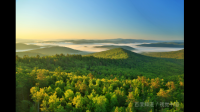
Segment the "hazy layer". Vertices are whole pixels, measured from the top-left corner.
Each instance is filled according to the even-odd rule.
[[[89,52],[99,52],[108,50],[110,49],[104,48],[95,48],[95,46],[111,45],[120,46],[129,46],[134,48],[137,50],[132,50],[132,51],[137,53],[146,52],[160,52],[175,51],[183,49],[184,48],[175,48],[159,47],[146,47],[138,46],[136,45],[145,44],[151,44],[149,43],[137,43],[121,44],[105,43],[100,43],[84,44],[75,44],[68,42],[57,42],[59,43],[55,42],[57,43],[25,43],[28,45],[32,44],[34,45],[43,46],[44,49],[44,46],[59,46],[71,48],[77,50]],[[25,50],[16,50],[16,52],[20,52],[32,50],[33,49],[29,49]]]
[[[182,49],[184,48],[173,48],[159,47],[139,47],[135,49],[138,49],[136,50],[132,50],[132,51],[137,53],[148,52],[164,52],[177,51]]]
[[[30,49],[18,50],[16,48],[16,52],[21,52],[33,50],[35,49]],[[41,47],[38,49],[42,48],[46,48],[44,47]]]

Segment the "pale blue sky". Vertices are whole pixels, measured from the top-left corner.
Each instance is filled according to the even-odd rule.
[[[29,39],[104,39],[119,38],[142,39],[147,39],[170,40],[184,40],[184,0],[17,0],[16,5],[16,38]]]

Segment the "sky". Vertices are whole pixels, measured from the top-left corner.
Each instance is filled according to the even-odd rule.
[[[16,0],[16,39],[40,39],[44,40],[67,39],[112,39],[116,38],[129,39],[162,40],[184,40],[184,0]]]

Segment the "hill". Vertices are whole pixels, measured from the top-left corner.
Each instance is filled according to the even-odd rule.
[[[90,54],[84,56],[90,56],[104,60],[106,59],[109,62],[113,62],[114,65],[109,65],[112,66],[119,66],[115,69],[120,68],[126,68],[136,72],[134,73],[148,74],[152,74],[151,76],[153,76],[153,74],[157,74],[159,76],[166,74],[167,74],[170,76],[176,74],[183,73],[183,70],[184,60],[180,59],[168,59],[152,57],[143,55],[126,50],[122,48],[115,48],[117,49],[113,49],[96,53]]]
[[[78,51],[80,50],[75,50],[70,48],[57,46],[53,46],[53,47],[44,48],[38,49],[27,51],[23,52],[26,53],[40,53],[46,55],[50,55],[61,54],[62,53],[66,55],[67,54],[80,54],[84,55],[85,54],[90,54],[88,52]]]
[[[179,75],[184,73],[184,60],[182,59],[174,59],[160,58],[147,56],[129,51],[122,48],[117,48],[109,50],[85,55],[68,55],[70,56],[65,55],[66,56],[59,55],[57,56],[53,55],[57,61],[55,63],[55,60],[51,57],[47,58],[53,61],[47,61],[52,63],[45,65],[44,60],[42,65],[35,64],[37,65],[34,66],[43,66],[48,68],[52,70],[56,69],[50,64],[54,64],[56,66],[62,66],[67,70],[71,69],[75,70],[74,72],[78,70],[85,69],[89,72],[89,71],[93,73],[96,77],[101,77],[105,75],[111,75],[111,74],[115,75],[120,74],[118,73],[124,74],[125,77],[129,76],[131,78],[135,77],[139,74],[150,77],[154,77],[154,78],[158,76],[161,77],[166,77],[164,78],[171,76]],[[48,49],[42,48],[44,50],[40,51],[41,54],[53,51],[52,49]],[[67,49],[72,51],[76,51],[76,50],[61,47],[64,51],[68,50]],[[64,52],[58,51],[60,52],[55,52],[58,54],[62,53],[64,54]],[[61,48],[59,47],[54,48],[53,46],[54,50],[59,50],[55,48]],[[34,62],[31,63],[34,65]],[[42,49],[37,49],[40,50]],[[41,60],[43,59],[42,57]],[[127,75],[130,74],[132,75]]]
[[[157,43],[143,44],[138,45],[136,46],[149,47],[173,47],[180,48],[184,48],[184,43],[182,42],[161,42]]]
[[[85,56],[92,56],[100,58],[117,59],[127,59],[128,57],[127,51],[128,53],[131,52],[122,48],[116,48],[114,49],[108,50],[100,52],[89,54]]]
[[[164,52],[155,52],[141,53],[142,54],[148,56],[154,57],[167,58],[183,59],[184,59],[184,49],[178,51]]]
[[[132,52],[132,51],[121,48],[116,48],[112,49],[100,52],[89,54],[85,56],[93,56],[98,58],[113,59],[127,59],[132,57],[137,58],[135,57],[140,57],[140,56],[144,57],[144,56],[137,53]]]
[[[37,53],[25,52],[16,52],[16,55],[20,56],[18,57],[23,57],[24,55],[28,56],[26,55],[31,56],[38,56],[36,55],[42,56],[46,56],[46,55],[41,53]]]
[[[136,49],[129,46],[122,46],[108,45],[104,45],[102,46],[96,46],[93,48],[104,48],[111,49],[118,48],[122,48],[128,50],[134,50]]]
[[[19,43],[31,43],[38,42],[42,42],[42,40],[34,39],[24,39],[16,38],[16,42]]]
[[[32,45],[27,45],[23,43],[16,43],[16,49],[18,50],[31,49],[37,49],[41,47],[42,46]]]

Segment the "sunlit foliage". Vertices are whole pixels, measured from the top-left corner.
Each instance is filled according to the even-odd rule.
[[[141,59],[139,54],[131,57],[129,53],[119,50],[113,54],[123,53],[122,57],[126,57],[129,60],[115,59],[121,57],[109,55],[114,59],[104,59],[104,56],[99,54],[95,56],[101,56],[103,57],[96,58],[91,56],[71,55],[57,55],[42,57],[38,56],[34,57],[29,57],[25,56],[24,58],[16,57],[16,112],[27,112],[25,111],[38,112],[40,111],[47,112],[117,112],[152,111],[164,109],[159,107],[151,108],[135,108],[135,102],[154,102],[154,103],[163,101],[172,102],[179,102],[180,107],[175,107],[165,108],[165,110],[175,111],[183,111],[184,107],[184,78],[183,69],[179,70],[180,67],[176,65],[173,61],[168,62],[163,60],[160,63],[154,58]],[[163,65],[164,67],[160,67],[157,65]],[[174,70],[174,74],[171,74]]]

